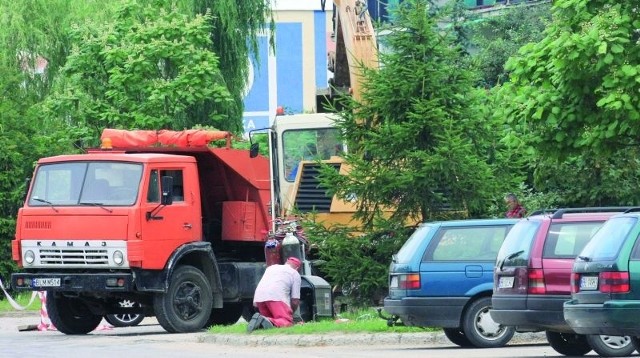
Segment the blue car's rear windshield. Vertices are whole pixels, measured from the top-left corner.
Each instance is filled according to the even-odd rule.
[[[426,225],[420,225],[416,230],[407,240],[399,251],[396,255],[396,263],[406,263],[412,260],[415,256],[415,254],[419,247],[427,236],[432,228],[432,226]]]
[[[614,260],[618,255],[618,253],[633,227],[637,223],[637,218],[633,217],[619,217],[609,219],[594,235],[587,245],[583,249],[579,256],[588,258],[592,261]]]

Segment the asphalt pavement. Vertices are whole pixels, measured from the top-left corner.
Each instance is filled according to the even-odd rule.
[[[242,346],[296,346],[300,347],[309,346],[343,346],[382,345],[402,345],[439,346],[452,344],[441,331],[435,332],[405,333],[346,333],[342,332],[315,334],[297,334],[265,335],[257,333],[249,334],[212,334],[204,331],[196,334],[196,340],[201,343],[207,343]],[[15,311],[11,312],[0,313],[0,330],[8,331],[23,330],[35,330],[40,321],[39,312],[29,311]],[[545,343],[546,339],[544,333],[516,333],[509,344]],[[154,317],[145,318],[141,326],[158,325]]]

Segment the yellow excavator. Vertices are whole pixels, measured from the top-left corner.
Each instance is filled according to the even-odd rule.
[[[304,214],[313,212],[317,221],[327,226],[338,224],[355,226],[360,224],[352,219],[356,208],[355,202],[342,200],[328,194],[320,184],[319,178],[320,162],[331,166],[345,176],[349,170],[341,156],[347,149],[340,139],[339,133],[334,123],[335,114],[329,113],[313,113],[315,114],[277,115],[271,130],[271,149],[272,157],[276,162],[274,168],[275,197],[279,199],[277,212],[282,218],[294,213]],[[329,70],[335,72],[331,82],[331,98],[348,93],[357,100],[361,100],[362,78],[362,65],[371,68],[378,68],[377,43],[372,21],[365,0],[334,0],[335,8],[334,32],[336,43],[335,53],[328,53]]]

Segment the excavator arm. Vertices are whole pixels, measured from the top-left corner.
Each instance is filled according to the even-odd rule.
[[[370,68],[378,68],[378,62],[376,38],[371,18],[365,0],[334,0],[335,8],[335,28],[336,48],[335,55],[329,53],[329,68],[333,68],[334,76],[332,85],[335,89],[344,91],[349,89],[355,100],[361,100],[362,72],[362,66]]]

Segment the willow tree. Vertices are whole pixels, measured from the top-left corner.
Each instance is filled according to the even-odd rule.
[[[254,55],[256,60],[260,60],[258,48],[258,36],[268,29],[270,48],[275,49],[274,40],[275,26],[270,5],[276,1],[264,0],[193,0],[186,3],[192,3],[191,8],[195,13],[203,14],[209,11],[211,15],[211,34],[213,50],[219,57],[219,67],[233,100],[234,106],[228,108],[228,116],[234,120],[233,126],[224,129],[238,132],[242,131],[241,119],[243,111],[243,98],[249,72],[250,63],[249,58]]]

